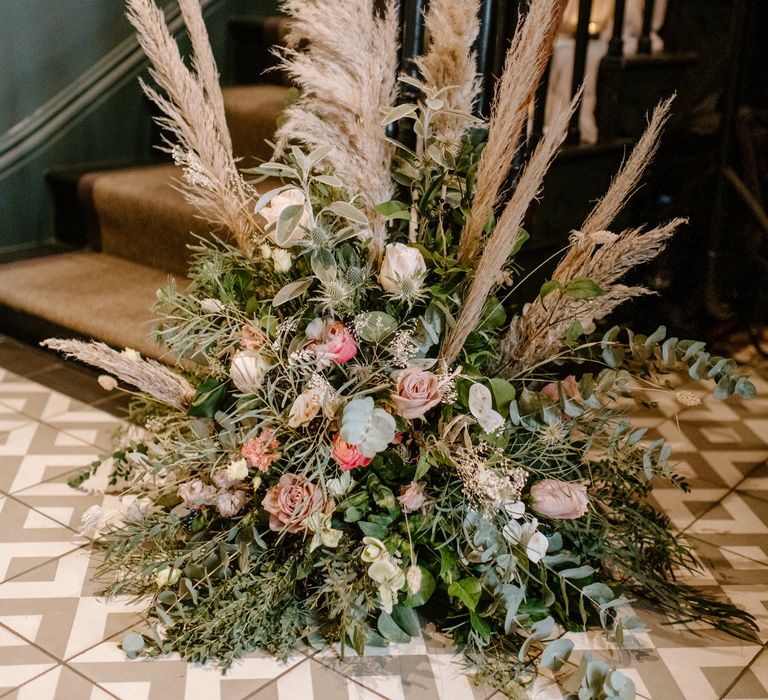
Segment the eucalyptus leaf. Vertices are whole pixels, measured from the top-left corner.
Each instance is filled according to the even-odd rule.
[[[407,643],[411,640],[411,636],[398,625],[390,614],[382,612],[379,617],[377,623],[377,628],[379,632],[383,637],[391,642],[398,643]]]
[[[561,668],[571,655],[574,647],[574,642],[566,638],[560,638],[549,643],[544,650],[539,660],[541,666],[556,672]]]

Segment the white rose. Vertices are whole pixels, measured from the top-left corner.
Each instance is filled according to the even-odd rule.
[[[240,350],[234,355],[230,369],[230,376],[234,384],[239,391],[243,393],[251,393],[257,390],[260,386],[267,371],[271,368],[271,364],[264,358],[260,352],[252,350]]]
[[[276,248],[272,253],[273,266],[275,271],[279,273],[284,272],[288,272],[291,268],[293,259],[291,255],[288,251],[281,248]]]
[[[298,396],[290,410],[288,422],[289,427],[296,428],[306,425],[316,417],[322,406],[322,393],[315,389],[309,389]]]
[[[265,220],[268,226],[276,225],[277,220],[284,209],[289,206],[296,205],[300,205],[304,206],[305,210],[299,222],[299,224],[287,240],[283,242],[282,248],[289,248],[298,244],[305,236],[306,232],[304,227],[308,227],[310,223],[310,216],[307,210],[307,205],[305,196],[302,191],[296,188],[290,188],[278,194],[265,206],[258,212]],[[274,243],[274,230],[271,236]],[[272,255],[275,256],[275,251],[272,251]]]
[[[422,254],[418,249],[399,243],[386,245],[379,277],[379,281],[384,290],[397,295],[401,290],[400,280],[412,279],[421,275],[426,272],[426,266]]]
[[[248,474],[248,465],[245,459],[241,459],[233,461],[229,464],[226,470],[226,479],[233,481],[237,481],[245,479]]]

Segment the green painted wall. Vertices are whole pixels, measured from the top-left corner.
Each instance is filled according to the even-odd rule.
[[[123,0],[0,0],[0,252],[29,248],[52,239],[53,213],[44,182],[44,173],[53,167],[92,162],[145,158],[151,153],[151,128],[149,108],[136,80],[146,69],[142,62],[117,80],[108,70],[103,81],[92,86],[81,109],[66,111],[67,99],[84,92],[77,87],[90,77],[105,72],[103,67],[123,49],[130,54],[132,29],[125,18]],[[235,14],[272,12],[275,2],[256,0],[212,0],[206,10],[206,21],[217,58],[226,81],[227,20]],[[162,6],[174,5],[173,0],[159,0]]]

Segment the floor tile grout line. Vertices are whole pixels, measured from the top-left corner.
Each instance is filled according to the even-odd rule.
[[[253,690],[249,692],[244,696],[243,695],[242,700],[248,700],[256,696],[256,694],[261,692],[266,688],[277,683],[280,678],[282,678],[299,667],[311,662],[311,657],[306,657],[302,660],[286,669],[273,678],[269,680]]]
[[[385,696],[369,686],[365,685],[361,680],[346,674],[334,668],[328,664],[323,662],[322,657],[314,656],[316,657],[312,657],[315,661],[327,669],[351,681],[357,685],[373,693],[378,696],[388,700]]]
[[[55,666],[63,663],[63,661],[59,659],[53,654],[45,649],[34,641],[29,639],[25,636],[0,621],[0,628],[3,628],[41,652],[52,660]]]
[[[0,582],[0,587],[10,582],[15,582],[15,579],[30,573],[55,561],[57,561],[76,552],[88,548],[92,543],[88,542],[81,545],[75,545],[73,542],[73,548],[70,550],[59,555],[52,557],[44,562],[40,563],[1,581]]]
[[[124,700],[119,697],[105,688],[99,683],[90,678],[66,662],[62,662],[61,666],[71,671],[87,681],[89,683],[100,690],[116,700]]]
[[[762,567],[768,569],[768,563],[755,559],[749,556],[733,550],[726,546],[722,546],[708,541],[702,538],[701,536],[688,533],[686,537],[708,545],[714,546],[723,551],[725,551],[758,564]],[[729,533],[705,533],[708,534],[712,534],[716,536],[722,536],[722,534],[731,534]]]
[[[768,650],[768,641],[759,649],[755,655],[741,670],[737,676],[719,697],[719,700],[724,700],[727,696],[737,685],[746,673],[754,664],[762,654]]]

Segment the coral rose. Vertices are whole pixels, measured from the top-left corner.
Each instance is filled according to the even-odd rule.
[[[395,380],[395,390],[392,396],[395,407],[396,413],[407,420],[422,418],[426,412],[438,404],[442,398],[442,394],[437,377],[432,372],[414,367],[394,372],[392,376]]]
[[[338,364],[344,363],[354,358],[357,353],[357,345],[353,335],[347,326],[343,322],[327,318],[316,318],[306,327],[305,334],[313,342],[312,346],[320,362],[327,365],[331,362]]]
[[[301,532],[306,529],[305,522],[310,515],[319,511],[331,510],[333,506],[333,501],[326,501],[320,488],[302,476],[293,474],[283,474],[276,485],[270,488],[262,501],[262,505],[266,511],[270,513],[269,528],[274,531],[284,530],[293,533]]]
[[[581,518],[588,510],[588,499],[585,485],[552,479],[536,482],[531,488],[532,508],[541,515],[556,520],[564,520]]]
[[[372,458],[365,457],[359,453],[358,447],[350,444],[343,440],[338,433],[334,438],[332,448],[332,455],[341,470],[347,471],[359,467],[367,466],[372,460]]]

